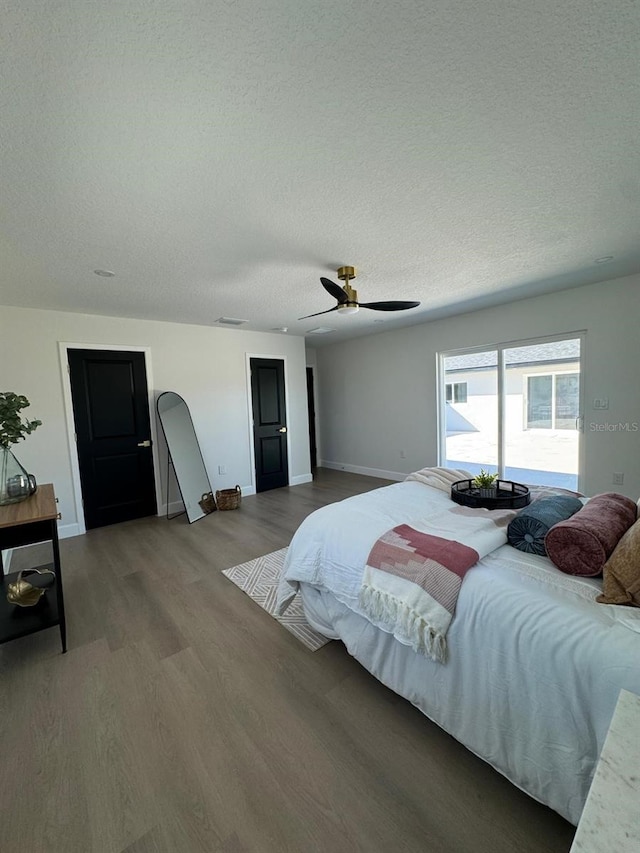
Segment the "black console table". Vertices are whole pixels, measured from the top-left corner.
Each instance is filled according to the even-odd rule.
[[[18,503],[0,506],[0,550],[13,548],[45,541],[52,541],[53,563],[47,566],[55,571],[55,582],[35,606],[21,607],[8,602],[6,596],[6,585],[17,578],[18,573],[5,574],[0,553],[0,644],[55,626],[59,626],[63,653],[67,651],[66,642],[66,628],[57,522],[59,515],[53,485],[47,484],[38,487],[34,495]]]

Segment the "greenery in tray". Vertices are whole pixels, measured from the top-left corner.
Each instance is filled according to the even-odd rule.
[[[22,409],[27,408],[30,404],[29,400],[23,395],[18,395],[13,392],[0,392],[0,447],[8,448],[10,444],[14,444],[23,439],[43,423],[39,420],[22,420],[19,413]]]
[[[495,487],[495,482],[498,478],[498,473],[491,474],[483,469],[482,468],[480,474],[476,475],[472,482],[473,486],[479,488],[486,489]]]

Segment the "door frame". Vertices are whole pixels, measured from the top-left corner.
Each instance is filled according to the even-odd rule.
[[[318,425],[317,410],[317,398],[316,375],[315,365],[306,364],[305,376],[306,378],[308,375],[306,371],[310,371],[312,376],[314,417],[314,422],[313,427],[315,440],[316,456],[316,468],[319,467],[320,452],[319,447]],[[311,423],[309,423],[309,439],[311,439]]]
[[[291,461],[291,443],[289,397],[290,397],[287,355],[245,352],[245,361],[247,397],[247,417],[249,440],[251,485],[248,494],[256,494],[256,473],[255,446],[253,430],[253,402],[251,382],[251,359],[266,359],[282,361],[284,372],[285,404],[286,423],[287,429],[286,437],[287,451],[287,465],[288,485],[292,486]]]
[[[157,500],[157,516],[164,515],[159,470],[157,430],[154,406],[154,387],[150,347],[132,346],[117,344],[106,344],[63,342],[58,342],[66,427],[72,478],[72,486],[77,522],[77,535],[86,533],[79,460],[75,435],[75,426],[70,376],[68,368],[68,350],[72,349],[128,352],[140,352],[144,353],[147,384],[147,395],[149,411],[154,478]]]

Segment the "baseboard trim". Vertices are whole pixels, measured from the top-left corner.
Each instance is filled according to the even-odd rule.
[[[313,482],[313,477],[311,473],[307,474],[297,475],[291,478],[289,484],[291,486],[295,486],[299,485]]]
[[[185,510],[184,505],[182,501],[174,501],[169,503],[168,508],[166,503],[158,505],[157,517],[163,517],[167,515],[176,515],[184,512]]]
[[[402,472],[397,472],[354,465],[342,462],[335,462],[327,460],[319,460],[319,467],[324,467],[329,469],[349,472],[382,479],[387,479],[395,481],[402,481],[406,478],[407,474]]]
[[[82,532],[78,523],[74,523],[72,524],[58,525],[58,535],[60,539],[64,539],[74,537],[80,535]]]

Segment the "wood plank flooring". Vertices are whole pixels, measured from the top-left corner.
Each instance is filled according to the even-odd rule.
[[[0,852],[5,853],[202,853],[467,853],[567,853],[575,829],[553,812],[534,802],[363,670],[336,641],[313,654],[222,575],[221,570],[287,545],[304,516],[323,505],[385,484],[372,478],[320,469],[313,483],[245,498],[239,511],[215,513],[190,526],[183,517],[172,520],[151,518],[97,530],[61,543],[70,652],[62,656],[56,628],[0,647]],[[38,563],[36,547],[14,554],[14,567]]]

